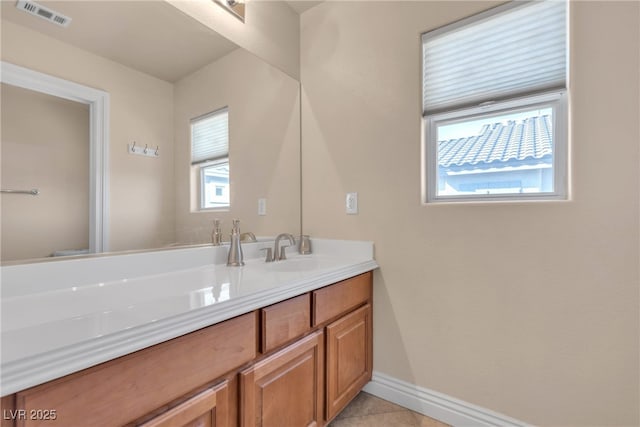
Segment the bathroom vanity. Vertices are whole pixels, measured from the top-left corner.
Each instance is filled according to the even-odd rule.
[[[8,297],[3,296],[2,427],[49,425],[80,426],[96,425],[193,426],[321,426],[333,419],[372,377],[372,271],[376,268],[371,243],[314,240],[314,255],[291,256],[289,260],[267,264],[256,256],[263,244],[246,245],[247,261],[244,267],[227,267],[217,262],[226,249],[206,247],[164,252],[122,255],[143,264],[172,255],[182,257],[188,265],[172,260],[184,269],[162,267],[167,271],[128,277],[75,286],[74,294],[85,290],[87,300],[100,297],[104,304],[91,307],[86,315],[61,316],[60,308],[46,313],[54,327],[49,329],[45,318],[30,323],[23,315],[24,325],[7,317],[4,308],[49,298],[51,303],[68,288],[45,292],[37,286],[20,294],[10,286]],[[38,344],[29,344],[41,328],[41,335],[83,320],[94,324],[94,328],[60,329],[57,340],[47,339]],[[3,279],[18,282],[20,277],[27,281],[29,274],[3,268]],[[113,257],[97,257],[95,271],[112,268]],[[196,265],[208,256],[216,258],[214,265]],[[115,303],[127,288],[131,294],[128,300]],[[23,342],[23,350],[13,348]],[[136,297],[147,295],[148,301]],[[103,310],[106,303],[112,310]]]

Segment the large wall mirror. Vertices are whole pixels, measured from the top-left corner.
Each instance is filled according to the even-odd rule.
[[[299,233],[300,229],[300,90],[298,81],[186,15],[167,2],[159,1],[49,1],[41,3],[50,11],[72,19],[67,28],[20,10],[13,1],[2,1],[2,61],[107,95],[104,160],[107,165],[103,184],[90,147],[95,134],[95,105],[89,100],[53,95],[35,85],[2,83],[1,189],[6,190],[39,190],[39,195],[3,192],[0,196],[2,225],[0,258],[4,264],[37,259],[62,259],[54,256],[160,248],[209,243],[213,219],[222,219],[224,233],[228,234],[232,218],[240,218],[242,230],[269,237],[282,232]],[[192,135],[207,117],[217,119],[214,127],[204,131],[227,135],[227,147],[196,159],[192,152]],[[95,188],[104,189],[104,209],[96,207]],[[102,231],[96,231],[96,214],[105,213]],[[266,201],[266,215],[258,213],[259,199]],[[224,203],[216,205],[219,196],[225,196]],[[204,193],[209,203],[200,203]]]

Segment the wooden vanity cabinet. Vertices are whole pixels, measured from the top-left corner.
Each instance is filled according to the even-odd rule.
[[[326,347],[325,422],[330,422],[359,392],[366,383],[372,379],[372,273],[368,272],[317,290],[312,293],[313,325],[325,325]]]
[[[271,306],[261,310],[261,350],[265,353],[292,339],[299,339],[242,372],[240,376],[241,427],[291,426],[296,427],[322,426],[331,421],[358,393],[372,376],[372,273],[365,273]],[[314,332],[300,339],[309,330]]]
[[[256,312],[251,312],[96,366],[20,392],[16,396],[16,408],[25,411],[26,416],[16,419],[16,427],[55,426],[123,426],[157,413],[159,408],[170,409],[171,403],[189,398],[204,387],[256,358],[257,326]],[[55,419],[29,416],[37,410],[55,410]]]
[[[15,415],[11,420],[3,416],[2,427],[64,426],[225,427],[285,427],[325,426],[341,411],[371,378],[372,368],[372,273],[368,272],[260,309],[67,376],[2,398],[3,415]],[[40,409],[55,410],[56,419],[15,418],[16,411],[29,414]]]

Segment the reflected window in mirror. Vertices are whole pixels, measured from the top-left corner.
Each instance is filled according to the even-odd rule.
[[[199,177],[197,185],[192,185],[192,191],[198,191],[196,197],[199,201],[199,210],[226,208],[230,207],[229,166],[229,141],[228,106],[191,120],[191,136],[192,154],[191,158],[192,176]]]

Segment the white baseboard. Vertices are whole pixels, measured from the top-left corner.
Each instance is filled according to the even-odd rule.
[[[374,371],[372,381],[365,386],[364,391],[373,395],[456,427],[477,426],[489,426],[494,427],[498,426],[531,427],[526,423],[438,392],[414,385]]]

